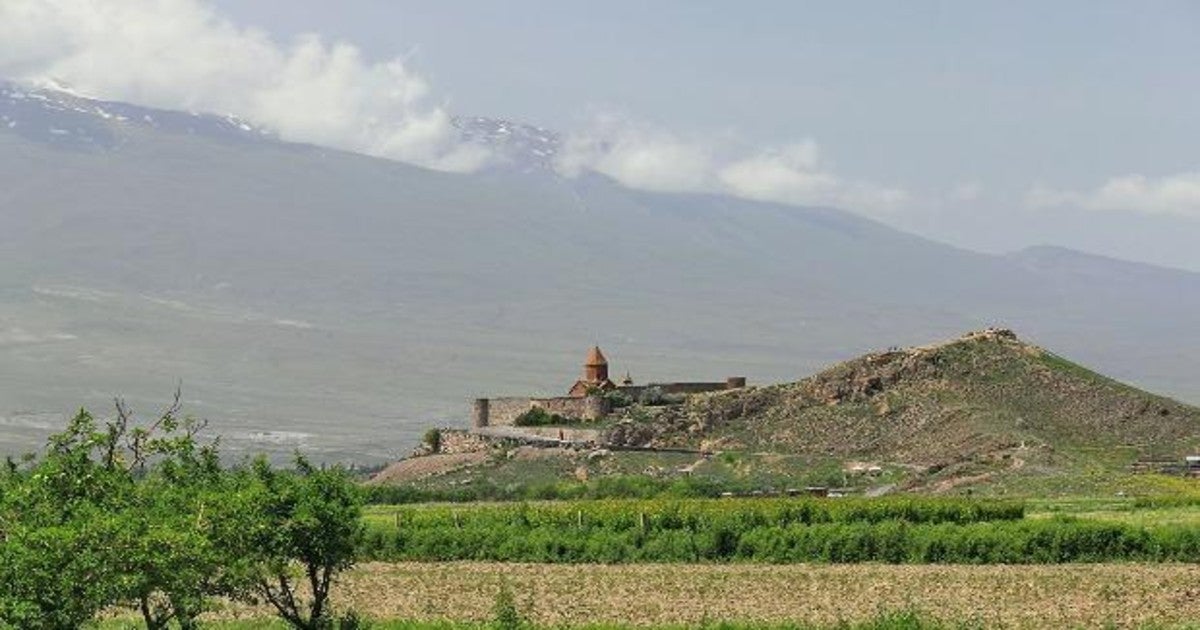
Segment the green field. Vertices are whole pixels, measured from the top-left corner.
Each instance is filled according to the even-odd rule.
[[[1137,501],[1088,499],[1036,503],[907,497],[879,499],[659,499],[458,505],[372,506],[365,515],[368,529],[362,548],[363,558],[391,561],[485,561],[575,563],[706,562],[808,563],[873,563],[1030,564],[1125,561],[1152,562],[1200,562],[1200,505],[1141,507]]]

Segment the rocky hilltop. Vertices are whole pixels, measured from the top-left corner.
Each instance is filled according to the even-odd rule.
[[[1124,460],[1181,461],[1185,455],[1200,451],[1200,409],[1148,393],[1110,379],[1021,340],[1010,330],[990,329],[938,344],[868,354],[832,367],[800,382],[693,397],[680,406],[664,408],[648,422],[624,421],[607,431],[606,440],[622,446],[665,447],[694,446],[707,451],[763,451],[857,459],[885,459],[936,472],[983,465],[1064,467],[1086,453],[1105,453]]]
[[[497,442],[464,450],[493,451],[495,462],[479,455],[473,463],[485,479],[497,475],[518,483],[528,462],[536,460],[544,477],[548,460],[562,459],[562,474],[582,479],[607,474],[627,474],[631,467],[612,464],[620,453],[635,453],[646,474],[657,476],[700,476],[777,486],[799,479],[856,485],[863,491],[920,490],[937,492],[970,487],[1012,488],[1025,492],[1123,489],[1134,471],[1178,470],[1186,455],[1200,452],[1200,409],[1117,382],[1022,340],[1009,329],[988,329],[936,344],[872,353],[834,366],[797,382],[688,396],[670,403],[629,404],[601,423],[593,444],[527,445],[515,451]],[[867,470],[887,479],[870,479]]]

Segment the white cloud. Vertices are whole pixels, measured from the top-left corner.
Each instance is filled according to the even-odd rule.
[[[806,141],[779,149],[765,150],[754,156],[732,162],[721,169],[719,179],[729,188],[746,197],[773,200],[793,200],[799,203],[818,203],[836,193],[841,186],[841,180],[832,174],[821,169],[818,160],[818,149],[814,141]]]
[[[444,170],[467,171],[480,167],[489,157],[484,147],[462,143],[447,113],[440,107],[428,104],[429,88],[424,80],[410,71],[400,59],[381,62],[367,61],[356,47],[345,43],[329,43],[312,34],[286,45],[278,43],[260,30],[236,26],[199,0],[0,0],[0,76],[29,81],[61,80],[87,95],[165,108],[230,113],[276,130],[285,139],[330,146]]]
[[[202,0],[0,0],[0,76],[38,82],[63,82],[86,95],[170,109],[229,113],[275,130],[284,139],[318,144],[450,171],[471,171],[483,166],[493,157],[483,145],[464,142],[444,108],[430,103],[430,86],[400,59],[378,62],[365,59],[357,47],[308,34],[283,45],[261,30],[239,26],[221,16]],[[821,158],[817,144],[809,139],[777,148],[747,151],[718,140],[688,138],[617,116],[603,116],[578,133],[567,134],[557,160],[558,171],[572,177],[587,169],[608,175],[627,186],[649,190],[724,193],[747,198],[793,204],[837,206],[867,212],[890,212],[908,202],[905,191],[838,176]]]
[[[557,169],[564,175],[574,177],[584,170],[590,170],[607,175],[626,185],[636,188],[660,191],[698,191],[710,189],[712,183],[713,157],[709,148],[702,143],[687,141],[664,131],[632,123],[616,117],[606,115],[597,117],[588,129],[565,136],[557,161]]]
[[[746,198],[800,205],[834,206],[871,214],[888,214],[900,208],[908,201],[909,195],[902,189],[885,187],[862,181],[847,180],[833,172],[820,161],[818,145],[812,139],[778,149],[768,149],[748,158],[733,161],[722,167],[717,176],[728,192]]]
[[[1054,207],[1071,206],[1094,210],[1117,211],[1130,211],[1152,214],[1174,215],[1200,218],[1200,170],[1155,178],[1139,174],[1133,174],[1112,178],[1093,191],[1068,191],[1036,187],[1027,194],[1027,202],[1034,207]]]
[[[888,213],[904,206],[910,197],[904,190],[876,185],[869,182],[848,180],[834,173],[821,159],[818,144],[810,139],[777,148],[768,148],[745,154],[715,141],[690,139],[611,116],[601,116],[585,131],[567,135],[557,165],[560,173],[573,177],[587,169],[607,175],[628,186],[661,191],[721,193],[745,198],[789,204],[834,206],[870,213]]]

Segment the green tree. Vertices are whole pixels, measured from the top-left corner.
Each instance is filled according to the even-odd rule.
[[[217,596],[260,597],[271,603],[283,619],[296,628],[330,628],[334,623],[328,602],[336,575],[353,565],[362,528],[359,488],[342,468],[317,469],[298,456],[295,471],[277,471],[261,458],[251,468],[233,471],[221,468],[216,442],[200,445],[195,438],[205,423],[179,417],[179,392],[169,410],[143,423],[118,399],[116,417],[100,427],[93,416],[82,409],[62,432],[51,437],[43,454],[20,462],[7,461],[0,473],[0,628],[51,630],[80,628],[105,608],[124,604],[139,611],[147,629],[196,628],[198,617]]]
[[[263,459],[257,459],[250,472],[255,489],[251,509],[244,512],[248,522],[245,531],[250,532],[248,551],[254,555],[253,592],[273,606],[281,618],[293,627],[304,630],[322,630],[333,626],[330,604],[330,591],[337,575],[353,566],[358,543],[363,533],[361,518],[362,500],[359,489],[349,474],[343,468],[314,468],[304,457],[296,456],[296,472],[275,470]]]
[[[108,432],[97,429],[94,418],[82,409],[68,424],[67,430],[50,438],[45,455],[22,467],[10,462],[0,483],[0,579],[0,625],[36,629],[76,628],[119,598],[124,582],[115,565],[116,551],[109,543],[119,536],[120,524],[116,516],[131,494],[131,479],[113,466],[105,466],[94,455],[104,452],[111,439]]]
[[[96,613],[118,600],[120,588],[120,576],[112,567],[113,554],[103,552],[103,543],[110,539],[115,525],[96,514],[90,514],[85,518],[77,518],[68,524],[43,527],[23,527],[8,531],[0,552],[0,580],[4,585],[0,598],[0,626],[34,630],[64,630],[77,628],[94,617]]]
[[[168,627],[172,622],[184,629],[196,628],[198,616],[209,608],[214,596],[238,594],[248,585],[248,575],[238,542],[230,533],[240,526],[242,518],[228,502],[227,493],[232,487],[228,476],[219,466],[214,454],[195,458],[195,452],[186,448],[154,469],[137,484],[136,502],[123,513],[125,540],[122,569],[126,576],[126,595],[141,613],[147,628],[154,630]]]
[[[106,607],[127,603],[140,610],[147,628],[192,627],[212,596],[237,592],[245,573],[231,547],[217,536],[234,515],[222,505],[228,476],[219,465],[215,443],[200,447],[194,438],[204,423],[178,418],[179,393],[172,406],[149,423],[139,423],[126,405],[118,399],[116,416],[101,429],[92,415],[82,409],[62,432],[51,437],[42,456],[29,458],[24,465],[10,461],[0,474],[0,584],[0,625],[22,628],[77,628]]]

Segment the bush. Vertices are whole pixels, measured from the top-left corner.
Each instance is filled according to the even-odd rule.
[[[638,403],[644,406],[658,406],[667,404],[667,399],[664,393],[660,387],[654,386],[645,389],[641,392],[638,398]]]
[[[516,606],[514,596],[506,581],[501,586],[494,600],[493,607],[493,616],[491,627],[497,630],[519,630],[526,625]]]
[[[441,446],[442,435],[440,430],[436,428],[431,428],[424,433],[422,443],[427,447],[430,452],[435,453],[440,452]]]
[[[514,419],[514,426],[530,427],[572,424],[578,421],[567,418],[558,414],[551,413],[540,407],[534,407]]]
[[[607,400],[612,409],[618,409],[631,406],[634,402],[633,398],[626,393],[619,390],[606,390],[600,394],[603,398]]]
[[[362,616],[354,610],[349,610],[340,615],[336,620],[335,627],[339,630],[369,630],[375,626],[369,618]]]

